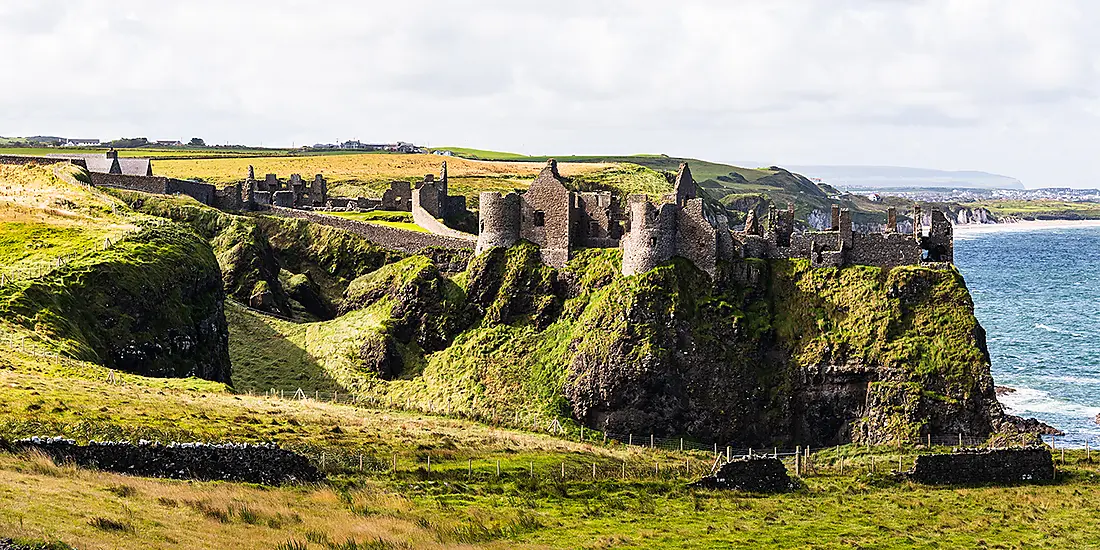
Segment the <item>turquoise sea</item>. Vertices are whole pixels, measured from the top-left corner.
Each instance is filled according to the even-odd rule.
[[[1096,420],[1100,412],[1100,227],[1079,227],[1028,229],[1006,226],[993,231],[975,230],[957,231],[955,237],[955,260],[972,294],[978,319],[986,330],[995,384],[1016,390],[999,397],[1013,415],[1037,418],[1070,434],[1070,441],[1088,437],[1095,442],[1100,433]]]

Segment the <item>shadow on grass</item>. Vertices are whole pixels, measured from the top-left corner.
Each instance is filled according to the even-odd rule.
[[[287,339],[283,332],[275,328],[280,321],[236,304],[227,302],[226,313],[230,335],[230,352],[235,390],[239,393],[253,392],[262,393],[273,388],[279,390],[292,390],[300,388],[307,393],[318,392],[345,391],[306,350]]]

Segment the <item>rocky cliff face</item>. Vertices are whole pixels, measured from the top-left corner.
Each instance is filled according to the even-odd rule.
[[[43,278],[7,287],[0,297],[0,313],[55,343],[60,350],[72,356],[126,372],[159,377],[196,377],[229,383],[231,375],[221,273],[209,244],[175,223],[147,227],[104,252],[81,258]]]
[[[554,384],[552,405],[591,428],[621,433],[678,435],[755,445],[790,443],[825,445],[850,441],[878,443],[916,439],[926,433],[987,435],[1003,428],[1006,418],[995,398],[984,337],[962,278],[956,271],[908,267],[887,271],[876,268],[814,269],[799,261],[745,261],[724,265],[715,281],[680,260],[628,279],[617,274],[617,251],[589,251],[560,273],[530,261],[526,244],[507,251],[496,249],[475,260],[468,275],[466,293],[485,315],[455,340],[461,344],[431,357],[424,375],[443,385],[481,376],[480,398],[502,408],[540,398],[531,383]],[[480,350],[476,344],[484,339],[493,350]],[[488,380],[506,372],[508,380]]]

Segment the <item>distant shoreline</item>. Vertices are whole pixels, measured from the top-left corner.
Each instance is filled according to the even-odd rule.
[[[1025,220],[1016,222],[987,224],[960,224],[954,225],[954,232],[961,233],[1003,232],[1020,231],[1092,227],[1100,227],[1100,220],[1045,220],[1029,221]]]

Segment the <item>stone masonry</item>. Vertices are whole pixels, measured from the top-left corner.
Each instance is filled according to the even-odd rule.
[[[477,252],[526,240],[540,246],[544,263],[557,268],[564,267],[574,250],[581,248],[623,248],[623,275],[643,273],[678,255],[689,260],[702,271],[714,276],[719,261],[741,258],[807,258],[814,267],[838,267],[855,264],[888,268],[932,262],[953,262],[953,234],[951,224],[943,213],[935,209],[928,218],[930,226],[924,227],[919,205],[914,207],[916,226],[913,234],[897,233],[897,210],[888,210],[886,230],[881,233],[855,233],[850,211],[833,205],[830,230],[796,232],[793,205],[782,211],[770,206],[766,226],[750,211],[743,231],[730,231],[726,216],[711,212],[699,194],[687,163],[681,165],[675,179],[673,193],[664,196],[660,204],[654,204],[645,196],[629,196],[625,217],[618,198],[610,193],[580,193],[569,190],[558,171],[556,161],[550,160],[524,194],[489,192],[481,193]]]

